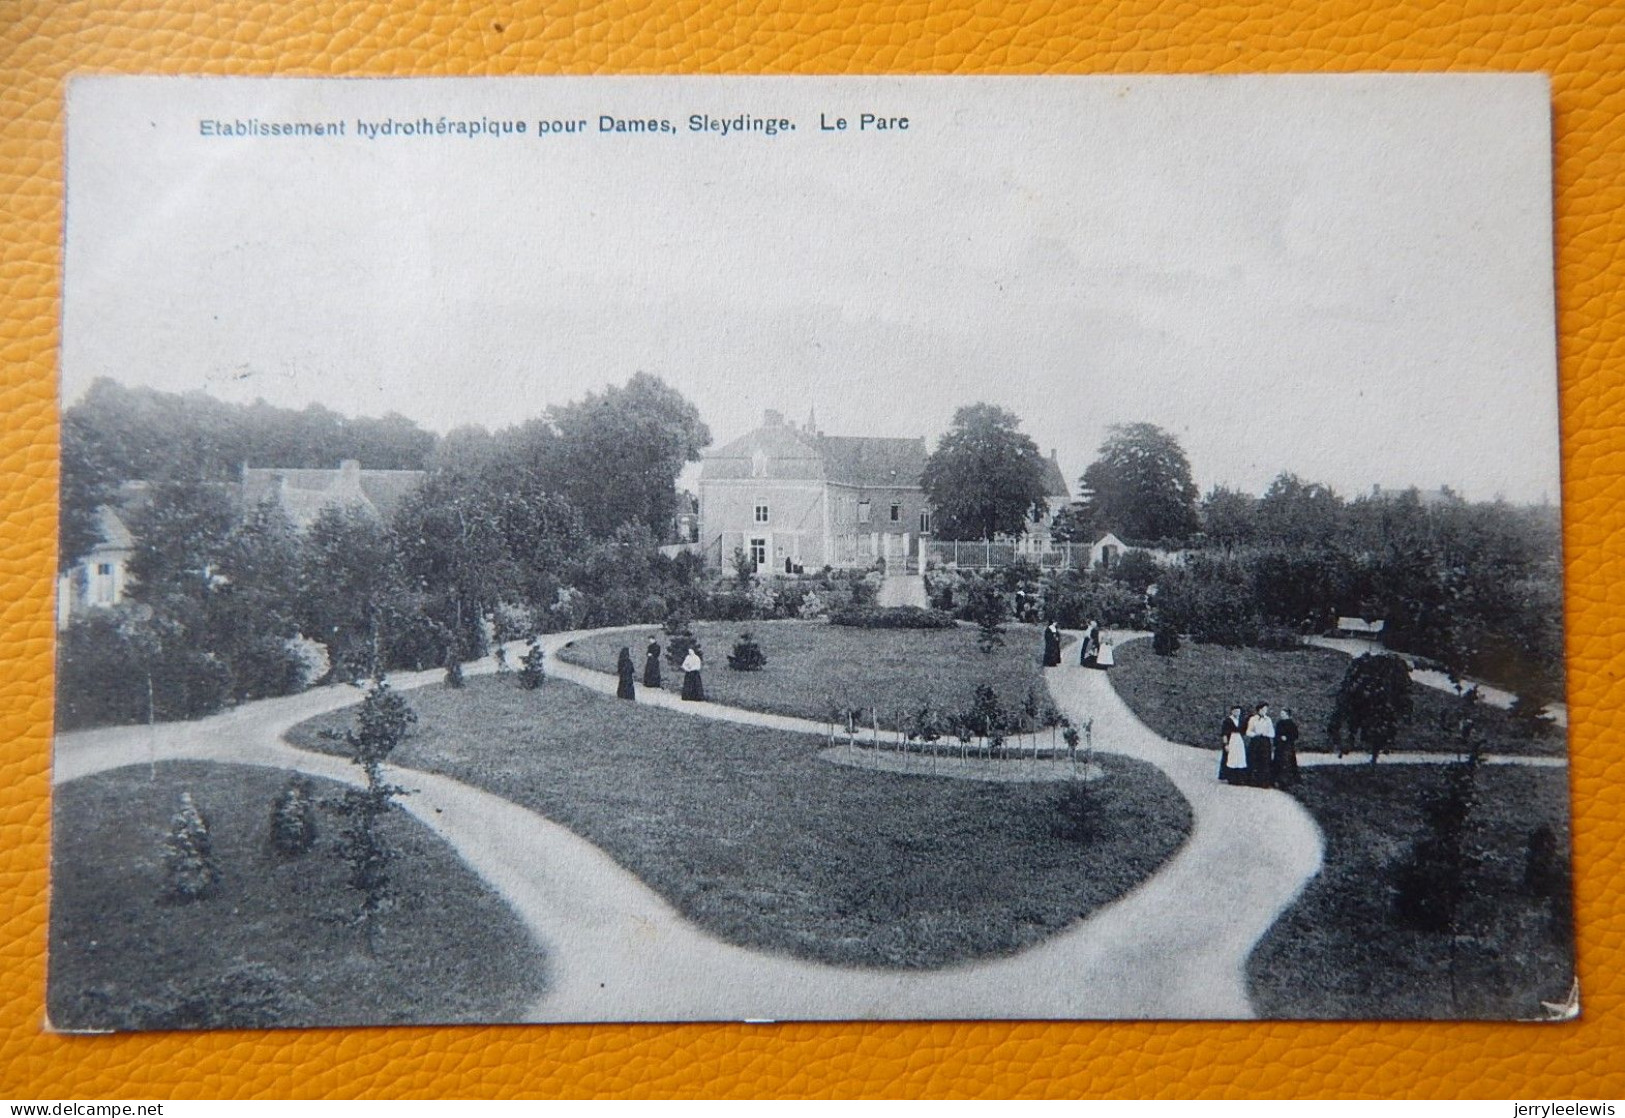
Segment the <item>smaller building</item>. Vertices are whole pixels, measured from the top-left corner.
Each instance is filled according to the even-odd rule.
[[[135,549],[135,541],[119,512],[105,505],[98,508],[96,514],[100,537],[98,544],[58,578],[56,623],[58,630],[66,629],[71,620],[92,610],[115,606],[124,599],[128,582],[128,566]]]

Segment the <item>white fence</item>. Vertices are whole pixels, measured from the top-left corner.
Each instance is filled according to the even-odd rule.
[[[954,541],[932,540],[925,543],[926,562],[946,567],[983,570],[1001,568],[1023,560],[1045,569],[1088,568],[1092,563],[1092,546],[1086,543],[1054,542],[1042,546],[1013,541]]]

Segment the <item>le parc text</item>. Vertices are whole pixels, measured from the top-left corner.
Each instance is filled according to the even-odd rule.
[[[881,116],[873,113],[861,113],[858,118],[858,131],[903,131],[909,129],[909,118]],[[827,113],[821,112],[819,118],[819,127],[822,132],[849,131],[849,123],[847,118],[843,116],[830,117]]]

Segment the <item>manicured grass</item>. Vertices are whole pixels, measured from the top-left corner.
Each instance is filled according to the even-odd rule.
[[[1186,839],[1191,824],[1188,806],[1169,782],[1150,765],[1102,757],[1107,776],[1086,786],[1096,828],[1088,841],[1069,837],[1068,799],[1079,785],[1001,784],[858,770],[819,760],[823,739],[707,720],[611,699],[556,679],[529,693],[507,679],[486,677],[458,690],[431,688],[408,694],[421,721],[395,758],[404,765],[439,772],[513,800],[574,830],[607,852],[701,927],[732,943],[833,963],[916,969],[1011,953],[1059,931],[1144,880]],[[289,738],[304,748],[333,748],[317,732],[346,722],[343,711],[296,727]]]
[[[159,764],[153,781],[146,766],[119,769],[73,781],[55,790],[48,1002],[52,1024],[66,1030],[294,1027],[320,1025],[512,1021],[545,990],[545,959],[511,911],[440,839],[400,811],[381,823],[399,858],[391,868],[397,905],[380,918],[377,954],[369,957],[361,931],[350,925],[359,897],[346,883],[346,868],[333,848],[339,828],[331,811],[319,810],[317,845],[295,860],[276,855],[268,844],[271,806],[289,774],[255,767],[188,762]],[[163,842],[182,791],[189,791],[209,823],[221,879],[214,895],[185,905],[164,900]],[[336,796],[339,785],[316,780],[318,797]]]
[[[1047,701],[1042,675],[1042,630],[1035,626],[1007,626],[1004,646],[985,654],[978,649],[976,629],[965,626],[949,630],[887,630],[852,628],[821,623],[775,622],[726,623],[706,622],[692,626],[707,665],[703,676],[708,699],[722,704],[825,721],[835,708],[863,710],[865,722],[877,709],[881,727],[895,726],[925,705],[938,712],[968,708],[976,685],[989,683],[1006,707],[1020,707],[1031,689]],[[659,628],[646,631],[586,638],[560,651],[562,660],[613,673],[620,647],[630,647],[641,679],[645,648],[651,634],[668,643]],[[726,657],[742,633],[753,632],[768,661],[765,669],[755,672],[730,671]],[[679,690],[682,675],[663,662],[665,688]]]
[[[1186,642],[1173,657],[1156,656],[1148,639],[1119,644],[1111,680],[1117,691],[1147,726],[1170,740],[1217,750],[1219,731],[1229,707],[1267,701],[1277,716],[1283,705],[1291,708],[1300,731],[1299,752],[1328,752],[1334,749],[1326,730],[1336,691],[1352,659],[1337,651],[1312,647],[1289,651],[1229,649]],[[1396,751],[1457,753],[1459,699],[1448,693],[1413,683],[1413,712],[1392,748]],[[1518,755],[1564,755],[1567,746],[1561,730],[1532,738],[1517,731],[1505,711],[1479,702],[1474,717],[1488,753]],[[1357,745],[1349,738],[1346,747],[1357,752]]]
[[[1326,836],[1326,867],[1256,948],[1248,967],[1253,998],[1261,1015],[1294,1018],[1532,1018],[1544,1016],[1540,1002],[1564,1002],[1573,974],[1572,932],[1565,915],[1525,889],[1524,874],[1529,833],[1544,822],[1557,834],[1560,859],[1568,862],[1568,782],[1563,770],[1482,766],[1477,776],[1478,804],[1468,818],[1465,847],[1474,856],[1465,875],[1467,901],[1457,928],[1455,996],[1452,992],[1448,936],[1405,929],[1394,919],[1392,899],[1393,868],[1425,828],[1419,802],[1424,789],[1444,781],[1446,765],[1306,769],[1293,794],[1312,812]]]

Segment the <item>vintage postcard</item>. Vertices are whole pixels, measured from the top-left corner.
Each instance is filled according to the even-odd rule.
[[[1540,75],[1223,77],[334,80],[85,77],[69,90],[49,1023],[65,1031],[447,1023],[924,1018],[1336,1018],[1553,1020],[1575,1014],[1547,83]]]

